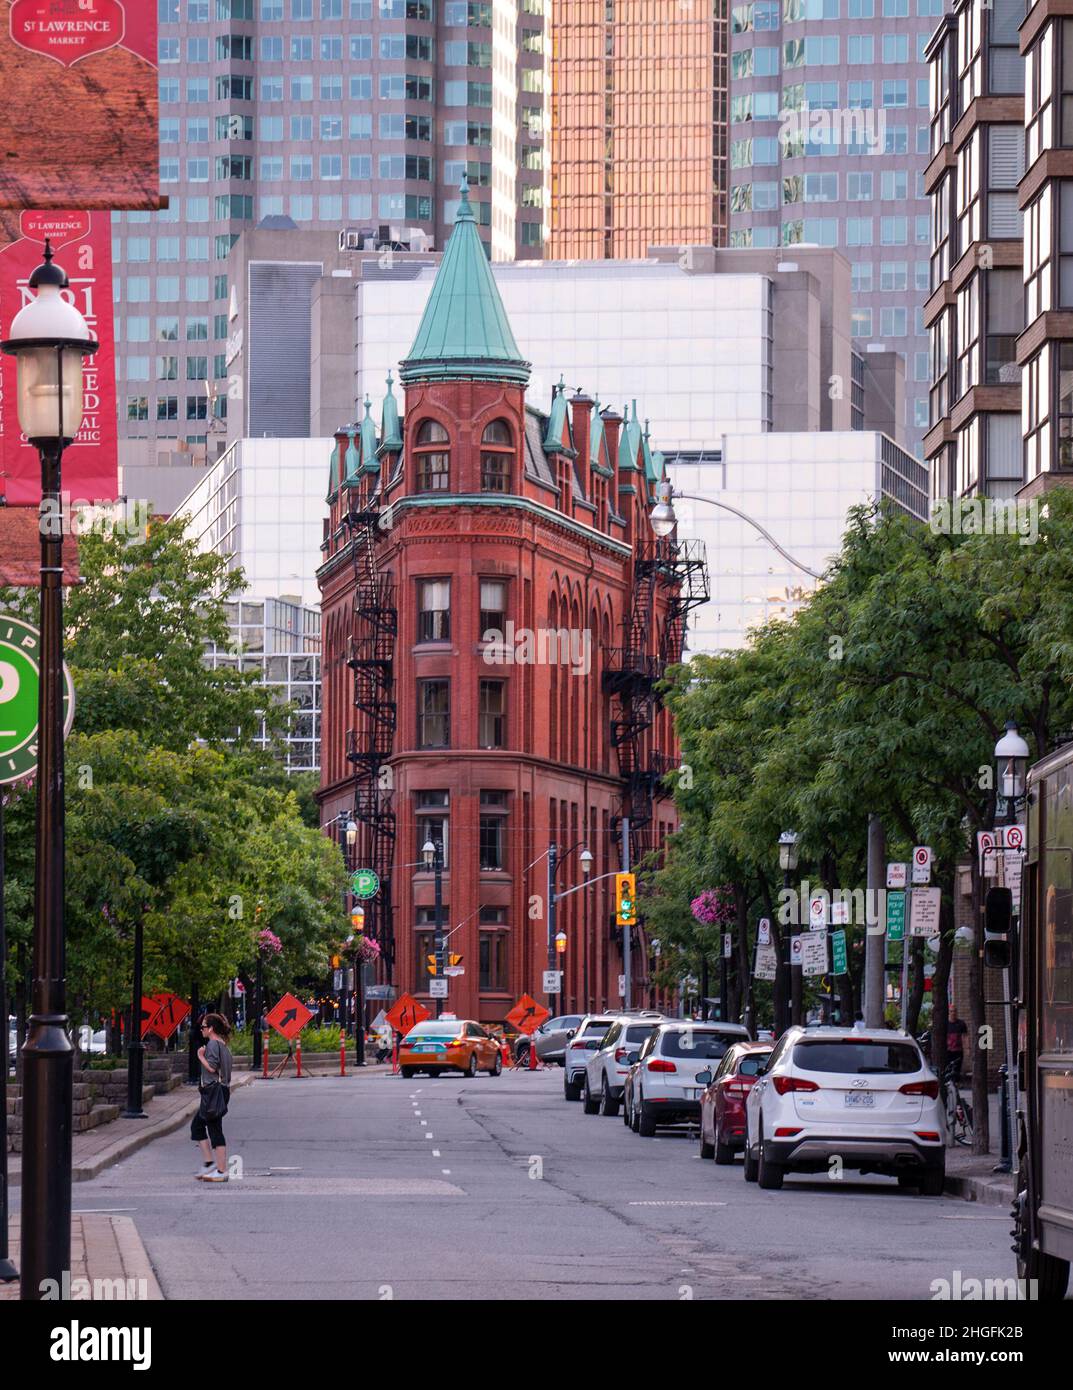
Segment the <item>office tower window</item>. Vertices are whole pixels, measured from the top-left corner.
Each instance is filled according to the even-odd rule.
[[[850,81],[847,85],[847,104],[850,109],[872,109],[874,102],[873,83],[870,79],[861,81]]]
[[[908,63],[908,34],[885,34],[882,38],[882,59],[884,63]]]
[[[173,355],[166,355],[157,357],[157,380],[178,380],[178,357]]]
[[[880,336],[885,338],[892,337],[902,337],[906,336],[907,318],[907,310],[903,307],[897,306],[881,307],[880,314]]]
[[[908,267],[906,262],[882,262],[880,268],[880,291],[905,291],[908,283]]]
[[[873,196],[873,176],[871,172],[865,173],[850,171],[847,175],[847,199],[851,201],[871,201]]]
[[[132,396],[127,396],[127,420],[139,422],[148,420],[148,396]]]
[[[873,244],[873,219],[869,217],[847,217],[846,222],[846,247],[869,246]]]
[[[894,200],[905,201],[908,193],[907,186],[908,181],[907,171],[902,169],[884,170],[881,175],[881,198],[886,201]]]
[[[495,871],[506,869],[506,841],[508,806],[508,795],[505,791],[493,790],[481,790],[479,797],[480,816],[479,835],[479,865],[482,871]]]
[[[870,64],[874,63],[874,37],[870,35],[848,35],[847,40],[847,62],[851,65]]]
[[[886,108],[899,108],[908,106],[908,82],[904,79],[895,79],[882,81],[882,105]]]
[[[852,337],[870,337],[872,333],[872,308],[856,308],[851,311]]]
[[[871,262],[856,261],[851,266],[851,289],[853,293],[871,292],[873,283],[873,267]]]
[[[444,790],[420,790],[415,795],[415,826],[418,855],[426,843],[439,844],[441,848],[443,868],[449,868],[449,793]],[[443,911],[443,921],[449,917],[449,910],[445,907]]]

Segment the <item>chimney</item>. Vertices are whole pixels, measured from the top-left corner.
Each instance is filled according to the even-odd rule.
[[[617,516],[622,514],[618,491],[620,480],[618,472],[618,460],[620,433],[623,417],[610,406],[600,412],[604,425],[608,457],[614,476],[610,485],[610,497],[611,509]]]
[[[578,474],[587,498],[591,494],[587,482],[587,474],[589,461],[590,443],[591,417],[594,401],[579,387],[570,399],[572,434],[578,461]]]

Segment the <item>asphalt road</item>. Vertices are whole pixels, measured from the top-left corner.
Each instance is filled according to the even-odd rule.
[[[119,1210],[133,1217],[169,1299],[576,1299],[930,1299],[934,1279],[1005,1278],[1013,1274],[1005,1213],[950,1198],[925,1198],[899,1190],[892,1179],[789,1177],[779,1193],[744,1183],[741,1170],[699,1160],[696,1136],[662,1130],[655,1140],[635,1136],[617,1119],[586,1115],[562,1098],[562,1073],[558,1069],[490,1078],[369,1076],[258,1082],[236,1093],[225,1130],[243,1176],[214,1187],[194,1180],[200,1157],[184,1130],[156,1142],[74,1192],[76,1210]]]

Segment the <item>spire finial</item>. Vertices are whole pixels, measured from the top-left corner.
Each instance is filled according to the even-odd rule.
[[[388,390],[388,394],[393,394],[393,376],[390,368],[386,380]]]
[[[50,238],[46,238],[44,246],[44,252],[43,254],[45,262],[50,264],[52,262],[54,255],[51,244]]]

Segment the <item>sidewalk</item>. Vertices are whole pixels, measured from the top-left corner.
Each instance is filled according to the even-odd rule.
[[[997,1094],[990,1096],[990,1124],[991,1152],[986,1155],[976,1155],[968,1148],[957,1146],[946,1151],[946,1190],[948,1194],[978,1203],[1010,1209],[1014,1195],[1014,1179],[1012,1174],[997,1174],[993,1171],[1000,1158],[1001,1140],[999,1113],[999,1098]]]
[[[58,1290],[56,1297],[79,1300],[95,1298],[111,1301],[142,1300],[161,1301],[163,1295],[133,1219],[127,1216],[103,1214],[77,1214],[72,1217],[70,1288]],[[18,1268],[20,1260],[20,1228],[18,1217],[12,1219],[9,1228],[10,1257]],[[0,1284],[0,1301],[19,1301],[20,1285],[16,1282]]]
[[[76,1182],[89,1180],[98,1176],[103,1170],[140,1149],[157,1138],[170,1133],[189,1121],[199,1104],[198,1088],[185,1085],[145,1103],[147,1119],[139,1120],[118,1118],[94,1129],[74,1135],[72,1180]],[[13,1186],[21,1182],[21,1154],[9,1153],[9,1183]],[[232,1080],[232,1091],[249,1084],[255,1079],[249,1074],[234,1073]]]

